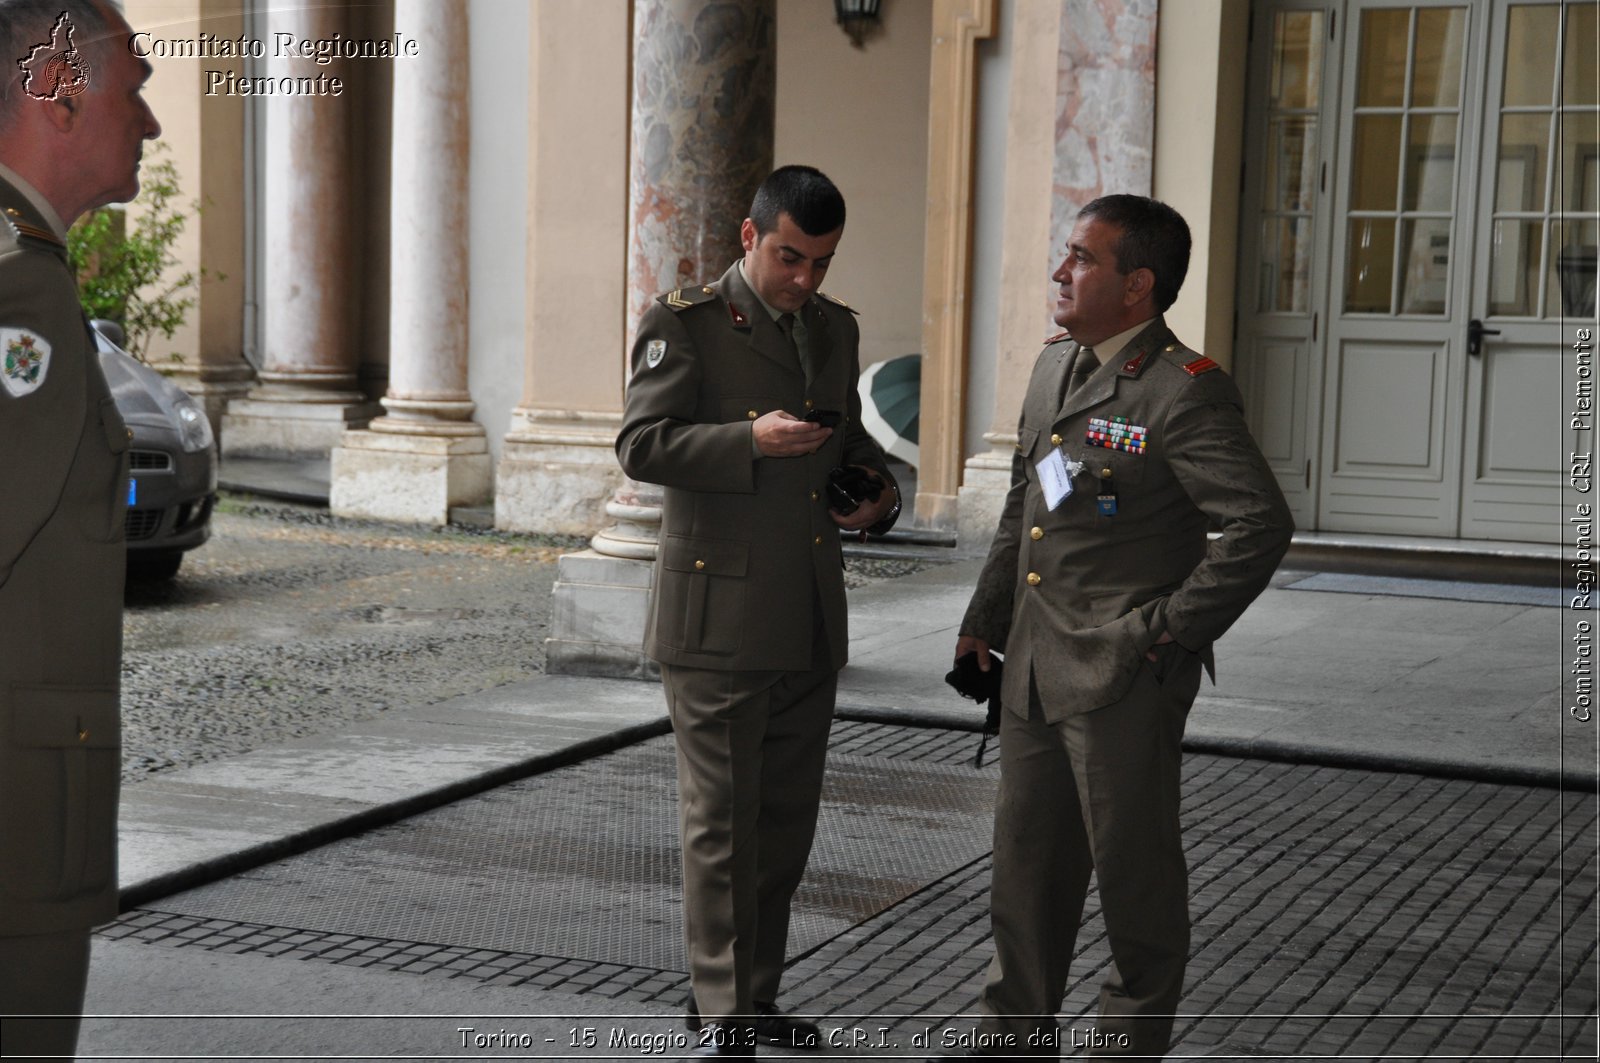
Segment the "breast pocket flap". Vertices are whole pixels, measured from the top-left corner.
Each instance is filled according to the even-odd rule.
[[[701,572],[709,575],[743,577],[747,573],[749,544],[737,541],[678,536],[668,536],[663,544],[663,565],[667,570],[687,572]]]

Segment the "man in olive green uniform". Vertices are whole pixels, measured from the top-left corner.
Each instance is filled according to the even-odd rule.
[[[1188,265],[1189,228],[1171,207],[1142,197],[1108,195],[1082,209],[1055,279],[1060,289],[1054,319],[1070,331],[1050,339],[1036,362],[1023,405],[1011,487],[988,558],[960,629],[956,654],[1005,652],[1000,789],[995,823],[992,919],[996,953],[981,1000],[978,1056],[1057,1056],[1057,1020],[1091,871],[1096,872],[1114,966],[1102,991],[1097,1029],[1074,1036],[1094,1054],[1162,1055],[1168,1047],[1189,944],[1186,869],[1179,827],[1179,742],[1213,644],[1265,587],[1288,545],[1293,525],[1280,489],[1244,423],[1238,390],[1214,362],[1181,345],[1160,317],[1176,298]],[[1221,537],[1208,543],[1208,524],[1220,529]]]
[[[107,388],[66,256],[65,227],[94,206],[134,198],[141,144],[160,130],[138,92],[150,68],[127,52],[128,26],[112,9],[79,0],[0,0],[0,455],[0,692],[0,1013],[60,1016],[52,1020],[3,1019],[0,1031],[8,1057],[72,1056],[87,973],[90,928],[117,915],[115,842],[120,743],[118,702],[128,435]]]
[[[693,991],[691,1027],[712,1023],[706,1054],[748,1055],[751,1037],[797,1047],[820,1047],[815,1026],[780,1013],[775,1005],[785,955],[790,901],[803,873],[813,838],[838,670],[845,664],[847,640],[840,529],[887,531],[898,511],[898,492],[859,417],[857,331],[853,311],[817,291],[842,235],[845,203],[830,181],[813,168],[779,168],[762,183],[740,232],[746,255],[713,284],[667,293],[649,308],[639,326],[617,455],[633,478],[664,485],[664,513],[645,650],[659,663],[677,743],[687,945]],[[831,508],[827,489],[830,469],[859,466],[883,484],[880,496],[847,515]]]

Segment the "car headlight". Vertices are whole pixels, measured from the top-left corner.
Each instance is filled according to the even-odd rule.
[[[214,444],[214,436],[208,420],[201,408],[191,400],[186,398],[174,403],[174,411],[178,423],[180,437],[184,450],[192,453],[208,449]]]

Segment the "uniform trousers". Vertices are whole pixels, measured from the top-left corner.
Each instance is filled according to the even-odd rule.
[[[1161,661],[1142,667],[1129,693],[1116,703],[1049,723],[1033,682],[1027,717],[1006,710],[1000,727],[1001,777],[994,829],[992,923],[996,951],[980,1001],[982,1033],[1011,1036],[1012,1054],[1056,1055],[1057,1022],[1091,873],[1095,872],[1113,963],[1100,995],[1095,1055],[1163,1055],[1168,1046],[1189,947],[1187,874],[1179,823],[1181,737],[1201,677],[1201,658],[1173,643],[1156,648]]]
[[[752,1015],[754,1003],[775,1004],[785,959],[791,899],[803,875],[815,832],[827,743],[835,701],[838,670],[825,666],[803,671],[719,671],[662,664],[661,671],[676,742],[686,944],[695,1004],[706,1021]]]
[[[0,1011],[8,1015],[49,1015],[55,1018],[6,1018],[0,1021],[0,1041],[7,1059],[70,1058],[75,1055],[90,955],[90,927],[56,933],[0,937]]]

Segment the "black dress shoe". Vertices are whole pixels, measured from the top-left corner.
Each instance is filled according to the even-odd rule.
[[[782,1013],[771,1003],[755,1003],[754,1035],[758,1041],[786,1048],[806,1050],[821,1050],[822,1040],[819,1027],[811,1021]],[[696,1002],[691,994],[687,1007],[686,1025],[692,1031],[699,1031],[702,1025]]]

